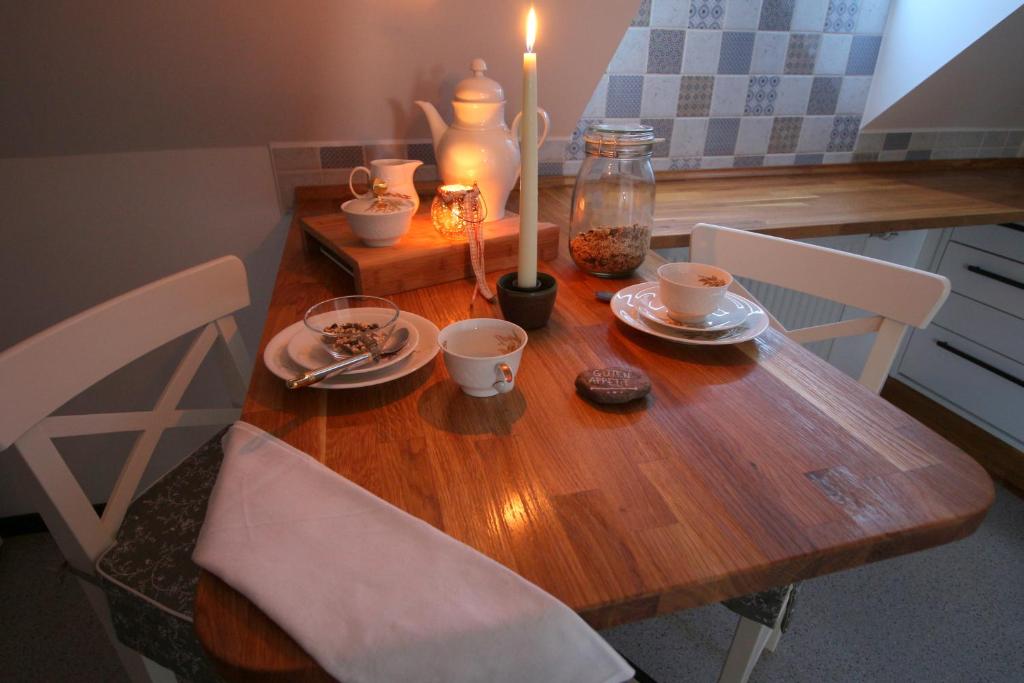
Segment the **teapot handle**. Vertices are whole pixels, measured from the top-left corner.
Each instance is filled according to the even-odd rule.
[[[543,124],[542,131],[538,139],[537,147],[540,148],[546,139],[550,123],[550,118],[547,112],[542,108],[538,106],[537,111],[541,118]],[[513,120],[512,128],[513,140],[520,141],[519,129],[523,112],[519,112]]]

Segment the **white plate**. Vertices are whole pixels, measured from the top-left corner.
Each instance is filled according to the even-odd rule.
[[[330,377],[310,387],[316,389],[351,389],[371,386],[392,381],[410,374],[427,364],[440,350],[437,340],[439,330],[433,323],[419,315],[402,310],[398,320],[416,328],[418,335],[418,341],[411,354],[401,361],[371,373],[350,376],[345,373]],[[283,380],[291,379],[302,374],[305,370],[290,358],[287,349],[288,342],[300,330],[305,328],[304,322],[300,320],[286,328],[273,337],[265,349],[263,356],[264,364],[275,375]]]
[[[685,332],[722,332],[742,325],[755,311],[748,300],[731,292],[727,292],[721,306],[703,319],[684,322],[676,321],[669,316],[668,311],[660,299],[658,285],[653,285],[654,295],[648,299],[642,298],[639,313],[647,321]]]
[[[319,368],[338,360],[331,356],[324,347],[318,335],[313,332],[307,327],[303,326],[292,337],[286,345],[288,355],[292,361],[307,370]],[[406,328],[409,332],[409,338],[404,346],[399,352],[376,363],[369,363],[346,372],[347,376],[379,371],[396,364],[412,353],[418,343],[419,335],[415,326],[397,322],[393,334],[400,328]]]
[[[610,303],[615,316],[631,327],[651,335],[677,343],[696,345],[726,345],[740,343],[754,338],[766,330],[769,325],[769,318],[757,304],[740,297],[751,308],[751,313],[741,326],[722,332],[689,332],[677,331],[652,323],[648,323],[640,314],[640,308],[648,303],[657,291],[657,283],[641,283],[624,288],[617,292]]]

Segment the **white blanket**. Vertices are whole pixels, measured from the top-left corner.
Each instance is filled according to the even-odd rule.
[[[567,606],[510,570],[336,474],[307,455],[255,427],[239,422],[223,438],[225,457],[193,559],[247,597],[295,639],[326,671],[344,683],[477,682],[617,683],[632,678],[633,670],[608,644]]]

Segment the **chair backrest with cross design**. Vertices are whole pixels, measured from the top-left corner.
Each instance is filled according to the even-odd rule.
[[[236,256],[225,256],[146,285],[74,316],[0,353],[0,450],[13,444],[46,495],[38,503],[39,511],[69,564],[83,574],[93,574],[95,559],[111,545],[163,431],[172,427],[224,424],[237,420],[251,368],[232,313],[250,304],[245,268]],[[80,415],[50,415],[60,406],[100,380],[160,346],[201,327],[151,411]],[[117,479],[101,517],[96,514],[92,504],[51,440],[58,437],[140,431]],[[217,346],[227,388],[237,408],[180,410],[177,405],[210,349]]]
[[[797,342],[803,344],[829,339],[876,333],[876,338],[858,381],[876,393],[880,391],[886,379],[907,326],[926,327],[949,295],[950,282],[943,276],[879,260],[804,243],[725,227],[700,223],[691,232],[690,256],[692,261],[716,265],[736,275],[816,296],[868,311],[875,315],[788,331],[773,316],[771,324]]]

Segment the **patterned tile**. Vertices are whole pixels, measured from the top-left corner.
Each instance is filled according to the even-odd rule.
[[[710,112],[712,116],[732,116],[744,114],[749,77],[744,75],[733,76],[729,75],[715,77],[714,92],[713,92]]]
[[[853,76],[844,78],[840,92],[837,108],[837,113],[849,114],[860,113],[864,111],[872,77]]]
[[[685,157],[699,157],[703,152],[705,139],[707,135],[708,124],[709,120],[705,118],[676,118],[674,125],[670,149],[670,153],[672,158]]]
[[[639,116],[642,102],[643,76],[637,75],[613,75],[609,76],[607,107],[606,115],[610,117],[626,118]]]
[[[607,106],[608,74],[606,74],[601,77],[595,90],[583,113],[583,117],[598,118],[603,117]]]
[[[686,28],[689,24],[689,5],[687,0],[652,0],[650,23],[652,27]]]
[[[739,32],[727,31],[722,34],[722,40],[718,68],[718,74],[749,74],[752,57],[755,34],[751,32]]]
[[[846,75],[872,75],[874,72],[882,36],[864,36],[858,35],[853,38],[846,70]]]
[[[921,132],[914,132],[911,137],[910,143],[908,147],[911,150],[931,150],[936,144],[938,136],[936,132],[925,131]],[[858,142],[858,147],[861,145]]]
[[[823,34],[820,42],[817,59],[814,71],[817,74],[844,74],[849,57],[852,40],[852,36],[848,34]]]
[[[793,165],[795,162],[795,154],[774,154],[765,156],[765,166],[784,166]]]
[[[696,117],[709,116],[715,78],[711,76],[682,76],[680,83],[677,116]]]
[[[721,29],[725,11],[724,0],[691,0],[689,10],[689,28],[694,29]]]
[[[814,77],[797,75],[785,75],[779,77],[778,94],[775,104],[775,115],[800,116],[805,115]]]
[[[565,152],[565,157],[567,161],[576,160],[581,160],[585,155],[585,144],[583,138],[584,133],[590,125],[600,120],[583,118],[579,120],[571,135],[570,139]]]
[[[683,74],[713,74],[717,72],[721,50],[722,32],[718,31],[689,31],[685,43],[683,62]]]
[[[641,116],[651,117],[676,116],[680,90],[680,76],[676,75],[645,75],[641,108]]]
[[[776,117],[774,121],[771,132],[767,152],[771,154],[795,152],[801,131],[802,117]]]
[[[826,153],[824,156],[824,164],[842,164],[851,163],[853,155],[853,152],[840,152],[838,153]]]
[[[822,31],[827,11],[827,2],[824,0],[796,0],[795,7],[791,24],[790,30],[797,32],[812,31]]]
[[[821,37],[820,34],[794,34],[790,35],[784,70],[785,74],[809,74],[813,73]]]
[[[852,161],[853,163],[872,162],[878,161],[879,152],[859,152],[853,154]]]
[[[832,152],[853,151],[862,118],[858,116],[835,116],[827,150],[827,151]]]
[[[764,155],[767,151],[773,122],[771,118],[765,117],[743,117],[740,123],[735,150],[735,154],[744,156],[755,155]]]
[[[739,129],[740,118],[717,118],[709,120],[704,149],[704,156],[715,156],[732,155],[734,152]]]
[[[856,24],[856,19],[860,3],[858,0],[829,0],[824,27],[824,32],[841,33],[849,33],[854,31]]]
[[[692,157],[688,158],[675,158],[670,161],[670,170],[693,170],[701,168],[701,161],[700,157]]]
[[[678,74],[681,70],[685,36],[685,30],[652,29],[650,33],[647,66],[647,73]]]
[[[760,167],[764,165],[764,155],[751,155],[749,156],[739,156],[735,157],[733,166],[736,168]]]
[[[746,104],[744,112],[746,115],[767,116],[774,114],[780,80],[779,76],[763,76],[751,76],[749,80]]]
[[[1008,135],[1008,131],[990,131],[985,134],[981,146],[984,147],[1001,147],[1005,146]]]
[[[652,157],[668,157],[669,155],[674,124],[674,118],[663,118],[657,119],[649,118],[640,119],[642,124],[652,126],[655,139],[663,139],[663,141],[654,143]]]
[[[865,132],[858,137],[855,149],[858,152],[881,152],[885,138],[885,134],[877,133],[869,133]]]
[[[887,151],[890,150],[905,150],[908,148],[911,138],[911,133],[908,132],[904,133],[889,133],[885,135],[882,149]]]
[[[369,144],[364,146],[364,152],[366,163],[379,159],[407,158],[407,146],[403,143],[380,143],[376,144]]]
[[[272,149],[273,165],[276,172],[298,170],[311,170],[320,168],[320,156],[318,148],[314,147],[278,147]]]
[[[780,32],[757,32],[755,39],[751,68],[751,73],[763,74],[782,73],[784,66],[788,43],[788,35]],[[845,70],[845,60],[842,66]]]
[[[761,0],[728,0],[722,28],[729,30],[756,30],[759,23]]]
[[[808,102],[807,115],[815,115],[835,114],[842,78],[838,77],[814,77]]]
[[[860,7],[858,11],[856,33],[873,34],[883,34],[890,4],[890,0],[859,0]]]
[[[758,28],[763,31],[789,31],[793,16],[795,4],[795,0],[764,0],[762,6],[759,25]]]
[[[822,154],[797,154],[794,161],[795,165],[804,165],[819,164],[823,163],[824,155]]]
[[[796,149],[797,153],[816,153],[827,149],[834,123],[833,117],[827,116],[810,116],[804,118]],[[827,150],[831,151],[842,151],[840,150]]]
[[[563,173],[563,164],[560,162],[540,162],[538,165],[538,175],[543,176],[561,176]]]
[[[909,150],[906,155],[906,160],[911,161],[926,160],[930,160],[931,156],[931,150]]]
[[[406,154],[408,159],[417,159],[421,161],[426,165],[436,165],[436,160],[432,143],[412,143],[407,146]]]
[[[350,168],[362,165],[364,164],[363,150],[362,146],[329,146],[320,148],[320,159],[321,167],[325,169],[340,168]]]
[[[641,1],[636,14],[632,20],[630,25],[635,27],[644,26],[649,26],[651,17],[651,0],[641,0]]]
[[[902,161],[906,160],[906,150],[883,150],[879,154],[878,161]]]
[[[614,54],[608,66],[608,72],[617,74],[630,73],[644,73],[646,69],[646,61],[648,56],[650,31],[646,28],[640,27],[632,27],[627,29]]]
[[[984,135],[981,131],[948,131],[939,134],[936,144],[936,148],[973,148],[978,146],[983,142]]]

